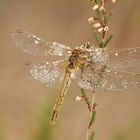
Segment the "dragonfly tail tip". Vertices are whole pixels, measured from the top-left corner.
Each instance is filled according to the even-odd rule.
[[[50,122],[51,125],[55,125],[56,122],[52,120]]]

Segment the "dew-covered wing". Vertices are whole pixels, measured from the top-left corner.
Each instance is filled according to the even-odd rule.
[[[106,71],[106,72],[101,75],[101,76],[98,74],[94,74],[90,73],[88,74],[84,74],[81,80],[79,81],[78,85],[83,88],[86,89],[93,89],[93,88],[97,90],[98,91],[118,91],[137,88],[139,87],[140,89],[140,75],[131,73],[124,72],[118,71]]]
[[[94,87],[95,80],[93,76],[94,75],[89,75],[91,74],[87,75],[83,75],[83,77],[81,79],[80,81],[79,79],[78,86],[84,89],[93,89]]]
[[[53,55],[62,56],[67,56],[70,52],[71,54],[70,47],[64,45],[56,42],[48,42],[32,34],[22,30],[17,30],[16,32],[12,33],[12,37],[16,45],[16,46],[21,48],[26,52],[29,54],[41,56]]]
[[[140,75],[132,73],[120,71],[109,71],[105,72],[102,79],[100,83],[97,87],[97,90],[100,91],[107,91],[111,90],[116,91],[126,90],[129,89],[140,88]]]
[[[107,51],[105,50],[96,49],[96,50],[92,52],[96,53],[93,55],[93,62],[83,73],[83,75],[81,79],[79,80],[78,85],[83,88],[86,89],[91,89],[95,88],[99,91],[112,90],[123,90],[138,87],[140,87],[140,78],[139,74],[134,74],[134,72],[140,68],[140,49],[138,48],[131,48],[127,49],[120,49],[120,50],[109,53],[107,49]],[[105,67],[105,69],[102,68]],[[130,71],[132,71],[133,69],[133,72]]]
[[[65,69],[63,67],[63,61],[55,61],[53,62],[29,62],[26,66],[26,72],[31,75],[34,79],[38,80],[42,83],[48,86],[52,86],[56,84],[58,82],[63,79],[65,71]]]
[[[81,72],[81,77],[79,74],[79,79],[77,80],[78,82],[78,84],[81,88],[86,89],[91,89],[95,88],[95,87],[97,83],[99,78],[99,74],[103,66],[101,65],[99,65],[95,63],[92,63],[94,64],[90,64],[87,68],[87,66],[83,67],[82,71]]]
[[[106,48],[99,48],[93,47],[90,53],[92,57],[91,60],[92,61],[96,63],[99,62],[97,63],[106,64],[108,61],[108,55],[109,55]]]
[[[123,49],[115,50],[110,53],[109,54],[109,65],[112,70],[116,70],[116,69],[129,71],[136,72],[140,71],[140,48],[127,48]]]

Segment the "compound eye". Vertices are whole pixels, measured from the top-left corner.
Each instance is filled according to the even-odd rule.
[[[86,49],[89,49],[91,47],[89,43],[86,44]]]

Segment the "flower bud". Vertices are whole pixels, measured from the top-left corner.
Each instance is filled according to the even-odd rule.
[[[76,96],[75,99],[75,101],[81,101],[82,99],[82,97],[80,96]]]
[[[88,20],[89,24],[94,22],[94,18],[92,17],[91,16]]]
[[[92,26],[96,28],[97,28],[101,26],[101,24],[100,23],[96,23]]]
[[[102,32],[104,28],[102,27],[101,26],[98,30],[98,32]]]
[[[116,0],[112,0],[112,3],[116,3]]]
[[[97,5],[93,5],[95,6],[91,9],[96,10],[99,8],[99,5],[95,4]]]
[[[104,32],[105,30],[106,32],[109,31],[109,27],[107,26],[105,26],[104,28]]]
[[[104,6],[102,6],[98,9],[101,11],[105,10]]]

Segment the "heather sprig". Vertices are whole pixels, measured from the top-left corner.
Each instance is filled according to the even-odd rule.
[[[113,36],[113,35],[109,33],[110,29],[108,25],[108,23],[112,15],[112,12],[108,11],[106,8],[106,6],[107,0],[88,0],[91,2],[92,6],[92,10],[93,10],[95,15],[90,17],[87,22],[93,26],[93,35],[94,39],[96,42],[99,48],[103,48],[107,47],[108,43],[112,40]],[[92,93],[92,97],[91,102],[86,95],[86,94],[83,88],[81,88],[81,96],[80,100],[83,99],[87,105],[90,113],[88,126],[87,129],[86,140],[94,140],[95,138],[95,131],[93,127],[94,127],[96,118],[96,108],[97,104],[95,102],[95,95],[96,87],[94,87]],[[99,74],[98,75],[98,79],[96,85],[97,87],[99,84],[102,80],[104,72],[106,71],[107,65],[103,65],[103,66]],[[116,3],[116,0],[112,0],[112,3]],[[81,72],[82,74],[82,70],[81,68]]]
[[[106,6],[107,0],[88,0],[91,2],[92,6],[92,10],[95,11],[95,15],[90,17],[88,20],[88,23],[92,25],[94,29],[94,34],[93,32],[94,38],[96,41],[98,45],[98,47],[103,48],[107,46],[107,45],[111,40],[113,36],[112,34],[107,33],[110,29],[108,25],[108,20],[109,22],[111,15],[112,17],[112,12],[108,11],[106,8]],[[117,1],[113,0],[112,1],[112,3],[114,3]]]

